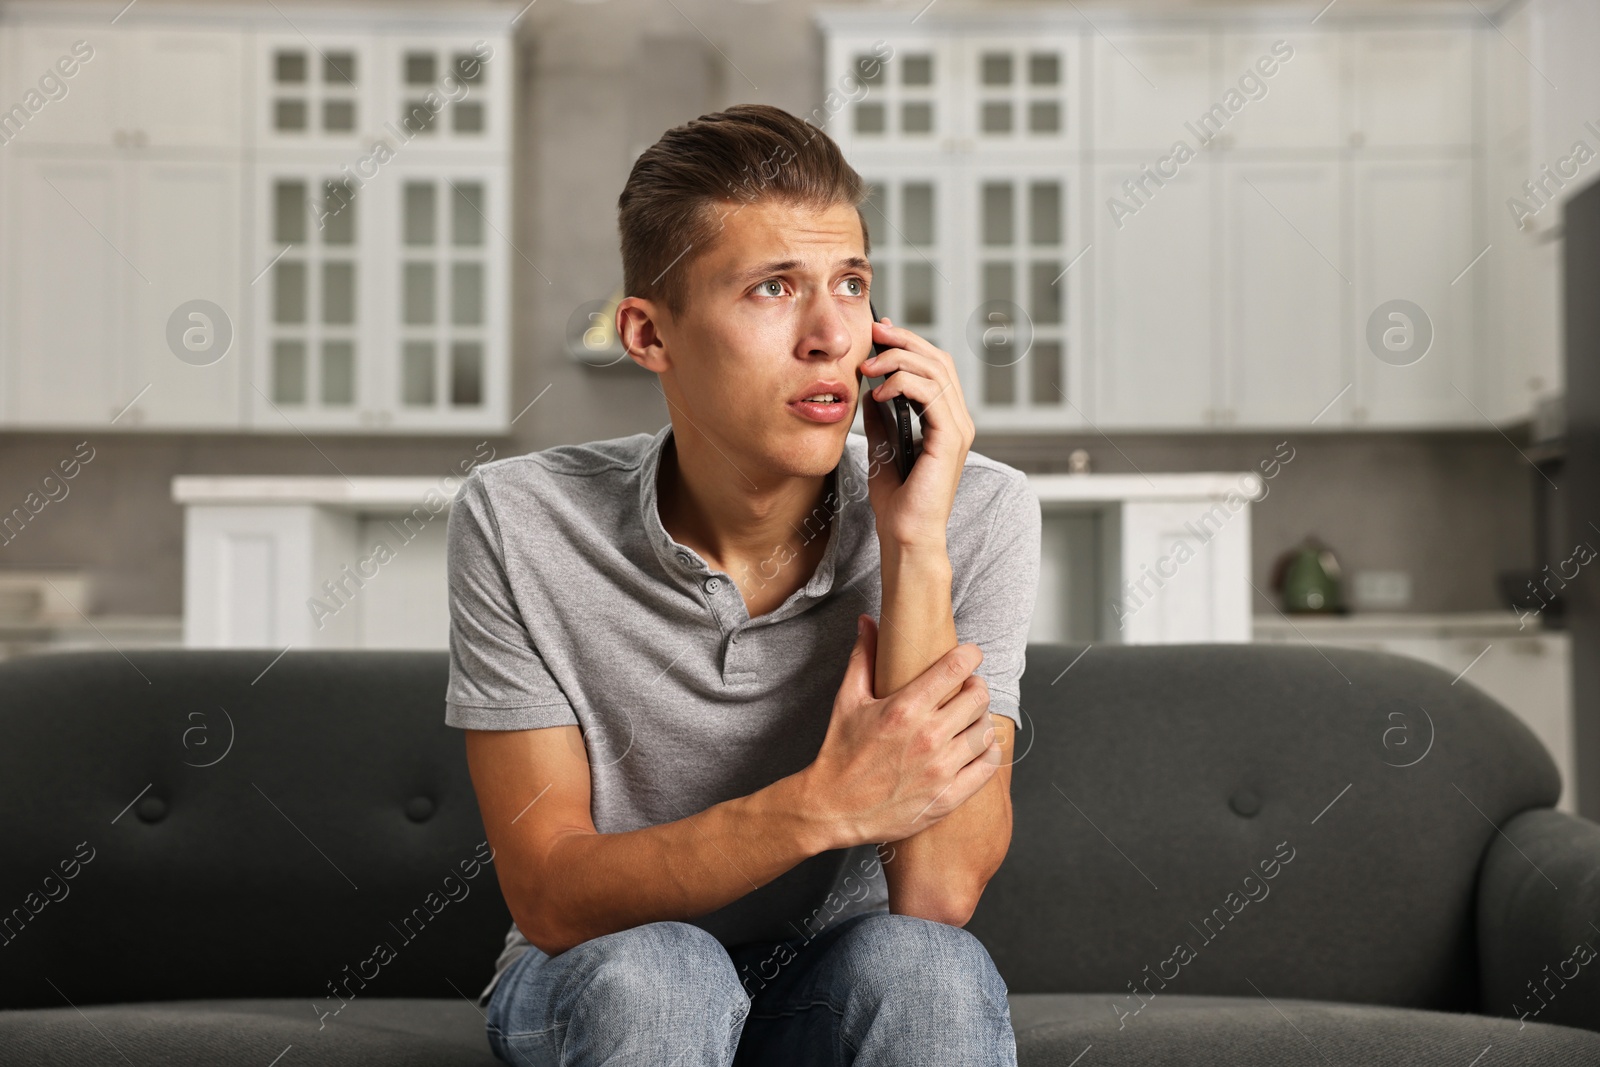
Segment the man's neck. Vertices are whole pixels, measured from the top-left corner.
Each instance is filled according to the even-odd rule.
[[[745,471],[698,433],[680,434],[675,425],[658,464],[657,507],[663,527],[673,539],[694,549],[714,568],[731,575],[750,599],[751,590],[741,576],[760,575],[763,588],[775,581],[791,591],[809,580],[826,547],[834,512],[829,492],[833,476],[769,478],[761,472]]]

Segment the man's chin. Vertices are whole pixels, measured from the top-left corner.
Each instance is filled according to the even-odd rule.
[[[793,477],[817,477],[825,475],[835,469],[842,456],[849,427],[849,422],[810,428],[785,442],[777,443],[771,451],[770,468],[781,471]]]

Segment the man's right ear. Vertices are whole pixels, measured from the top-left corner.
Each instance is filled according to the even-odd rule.
[[[642,368],[660,374],[671,367],[665,339],[659,328],[661,311],[655,302],[640,297],[626,297],[617,305],[615,326],[618,338],[632,360]]]

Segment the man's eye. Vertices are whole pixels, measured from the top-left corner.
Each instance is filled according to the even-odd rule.
[[[853,276],[844,280],[844,284],[854,287],[849,295],[864,295],[866,291],[866,285],[865,280],[859,277]]]
[[[765,295],[781,295],[782,289],[782,282],[776,279],[770,279],[759,284],[764,289],[768,286],[776,287],[777,292],[765,291]]]

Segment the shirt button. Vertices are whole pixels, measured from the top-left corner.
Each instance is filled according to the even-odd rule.
[[[730,644],[737,644],[740,639],[739,635],[737,634],[732,635],[730,639]]]
[[[714,576],[707,579],[704,583],[704,587],[707,592],[714,594],[718,592],[721,587],[721,580]]]
[[[681,552],[677,554],[679,562],[687,566],[691,564],[691,557],[686,553]]]

